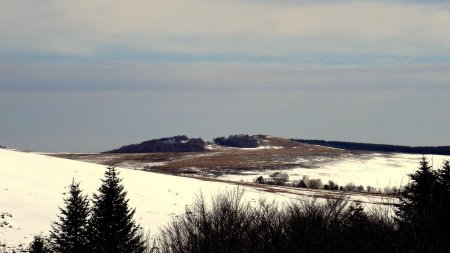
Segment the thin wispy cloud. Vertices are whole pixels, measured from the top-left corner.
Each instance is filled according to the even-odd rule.
[[[354,90],[370,91],[383,90],[394,90],[401,91],[413,90],[427,92],[438,91],[450,93],[450,64],[411,64],[388,66],[356,66],[334,67],[307,67],[299,65],[273,64],[139,64],[116,63],[114,64],[76,64],[70,65],[62,64],[58,66],[51,64],[0,64],[0,92],[97,92],[120,91],[124,92],[149,91],[203,91],[278,90],[307,91]]]

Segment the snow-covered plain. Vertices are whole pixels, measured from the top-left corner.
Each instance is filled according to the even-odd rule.
[[[353,183],[356,185],[370,186],[382,189],[386,187],[401,187],[409,182],[408,174],[413,173],[418,167],[423,155],[409,154],[389,154],[372,153],[368,154],[349,154],[339,159],[329,159],[326,157],[315,157],[299,158],[297,163],[306,165],[282,171],[282,172],[288,174],[291,180],[299,180],[306,176],[312,179],[320,179],[325,184],[330,180],[332,180],[340,185],[344,185],[348,183]],[[263,172],[253,171],[248,171],[235,175],[222,175],[220,179],[235,181],[246,181],[251,182],[258,176],[269,177],[275,170],[268,170]],[[444,160],[450,160],[450,156],[434,155],[426,155],[427,160],[432,164],[434,169],[440,169]]]
[[[101,183],[106,167],[102,165],[64,159],[37,154],[0,149],[0,212],[10,213],[13,217],[8,219],[12,227],[0,227],[0,241],[6,240],[7,245],[17,245],[21,243],[29,243],[34,235],[41,233],[47,234],[53,221],[57,220],[58,206],[63,206],[63,193],[67,192],[67,188],[73,180],[81,182],[81,188],[91,197],[92,193],[96,192]],[[127,169],[119,169],[126,190],[130,200],[129,205],[136,208],[135,218],[145,229],[155,233],[160,226],[167,224],[173,216],[183,213],[185,206],[193,203],[196,195],[202,192],[206,198],[221,192],[235,189],[237,187],[225,183],[211,182],[188,178]],[[285,201],[295,197],[258,191],[254,188],[246,187],[244,196],[246,200],[256,201],[262,197],[270,200],[276,197],[278,201]]]
[[[12,150],[0,149],[0,213],[5,212],[10,213],[14,217],[6,219],[13,227],[0,227],[0,242],[6,241],[7,245],[16,245],[20,243],[28,243],[34,235],[48,232],[52,222],[57,220],[58,206],[62,206],[63,198],[69,184],[74,180],[81,183],[81,188],[91,197],[92,193],[96,192],[101,183],[106,166],[102,165],[53,157],[34,153],[26,153]],[[192,204],[196,195],[202,192],[206,198],[221,192],[235,189],[236,186],[224,183],[204,181],[191,178],[173,176],[130,169],[119,169],[130,200],[129,205],[136,208],[135,218],[145,229],[155,233],[173,217],[184,212],[186,205]],[[337,160],[324,157],[307,157],[299,158],[298,163],[305,165],[283,171],[289,174],[291,180],[301,179],[305,175],[312,179],[320,178],[324,184],[329,180],[333,180],[341,185],[351,182],[355,184],[365,186],[370,185],[378,188],[398,186],[408,182],[407,174],[414,172],[419,165],[422,155],[394,154],[378,154],[350,155]],[[282,203],[297,198],[298,194],[312,196],[320,193],[312,191],[303,192],[297,188],[283,189],[283,192],[273,193],[258,190],[251,187],[246,187],[244,198],[254,202],[261,198],[274,199]],[[225,175],[219,178],[235,181],[252,181],[256,176],[261,175],[267,177],[275,171],[266,171],[260,172],[250,171],[240,175]],[[427,156],[435,168],[439,168],[444,160],[449,160],[450,156]],[[370,202],[383,202],[369,197],[356,195],[351,198],[366,200]]]

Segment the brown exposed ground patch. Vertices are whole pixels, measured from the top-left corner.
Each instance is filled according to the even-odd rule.
[[[296,167],[313,168],[320,162],[338,160],[351,153],[347,151],[321,146],[297,143],[286,139],[274,137],[267,137],[261,148],[249,149],[222,147],[213,144],[209,144],[210,150],[203,152],[171,153],[123,153],[75,154],[50,154],[50,155],[63,158],[83,161],[106,165],[144,170],[148,171],[189,177],[207,181],[221,182],[255,188],[262,191],[299,196],[317,197],[328,199],[336,199],[342,196],[342,191],[317,190],[271,185],[264,185],[253,183],[224,180],[214,177],[226,174],[238,174],[250,171],[281,170],[291,169]],[[360,192],[348,194],[348,196],[366,199],[368,203],[380,203],[389,205],[394,202],[382,200],[393,196],[375,193]]]
[[[109,153],[89,154],[50,154],[53,156],[102,164],[109,166],[116,166],[147,170],[148,171],[171,174],[203,174],[216,175],[233,173],[238,174],[245,171],[258,171],[284,169],[288,169],[299,166],[298,158],[315,156],[326,157],[339,157],[347,152],[338,149],[306,144],[302,144],[285,139],[276,137],[267,137],[262,147],[253,149],[231,148],[211,145],[211,150],[204,152],[174,153],[119,153],[113,154]]]

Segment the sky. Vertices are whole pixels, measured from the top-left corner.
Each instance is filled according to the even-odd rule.
[[[442,1],[391,0],[387,1],[233,0],[86,0],[70,1],[48,0],[0,0],[0,144],[12,148],[54,152],[98,152],[141,141],[180,134],[207,139],[239,133],[262,134],[292,138],[336,140],[407,145],[450,145],[450,120],[448,110],[450,106],[450,2]]]

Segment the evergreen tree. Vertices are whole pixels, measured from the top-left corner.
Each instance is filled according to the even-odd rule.
[[[47,249],[45,240],[43,236],[41,235],[37,235],[37,237],[36,235],[31,243],[30,242],[29,251],[31,253],[47,253],[51,252]]]
[[[420,166],[416,172],[410,175],[411,183],[405,187],[404,191],[402,192],[400,202],[397,213],[400,219],[406,222],[415,222],[420,218],[428,215],[434,202],[435,192],[437,186],[438,178],[435,172],[432,171],[432,168],[424,157],[420,163]]]
[[[79,253],[88,251],[87,245],[88,239],[87,227],[88,223],[89,207],[89,202],[86,196],[83,195],[78,183],[72,182],[68,193],[69,197],[64,199],[64,208],[59,208],[61,215],[58,216],[60,222],[54,222],[52,226],[52,230],[50,233],[50,237],[52,245],[52,249],[56,252],[64,252]]]
[[[419,252],[433,252],[440,249],[439,240],[441,236],[441,226],[440,221],[442,217],[440,213],[442,205],[442,188],[438,178],[438,174],[432,170],[432,168],[424,157],[420,163],[420,168],[414,173],[409,175],[412,182],[404,189],[401,195],[400,202],[397,206],[397,217],[400,227],[400,232],[412,239],[408,242],[400,242],[414,244],[407,246],[413,248]]]
[[[91,249],[95,252],[120,253],[132,253],[143,252],[145,248],[143,238],[140,232],[140,227],[135,224],[133,217],[135,210],[128,207],[128,199],[126,199],[126,193],[117,172],[115,168],[109,167],[105,173],[105,177],[102,181],[102,184],[98,190],[98,194],[94,194],[93,199],[93,204],[92,215],[90,220],[91,240]]]
[[[439,172],[439,179],[442,185],[447,193],[450,193],[450,161],[445,161],[442,168]]]
[[[439,205],[438,215],[439,219],[439,226],[437,229],[440,237],[438,242],[441,244],[441,248],[450,253],[450,241],[448,240],[450,237],[450,161],[444,161],[442,168],[438,171],[440,186],[440,196],[441,202]]]

